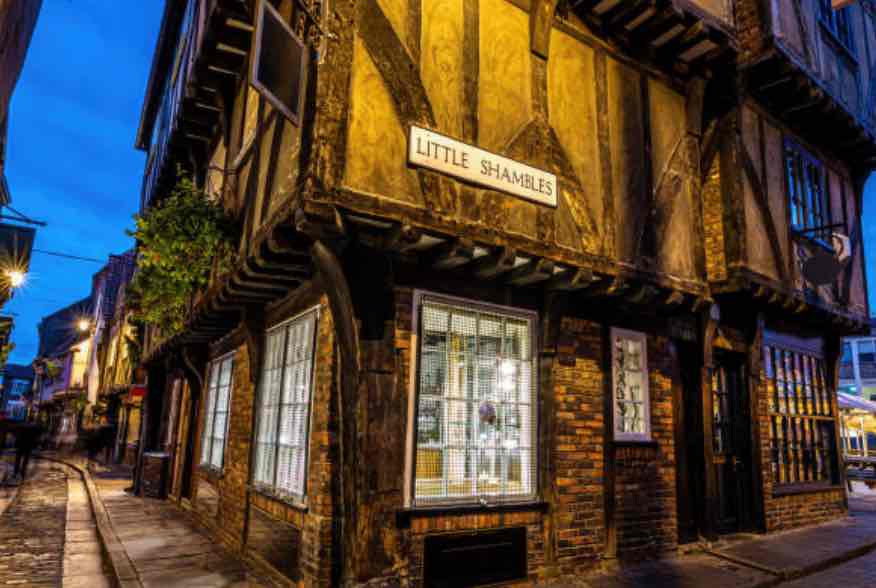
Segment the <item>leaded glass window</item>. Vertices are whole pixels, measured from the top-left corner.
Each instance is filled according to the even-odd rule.
[[[522,500],[535,496],[537,483],[535,445],[537,426],[536,384],[533,346],[534,318],[531,314],[425,296],[419,300],[419,353],[416,402],[413,502],[418,505],[447,502],[492,502]]]
[[[314,309],[267,331],[265,354],[258,396],[254,482],[258,488],[281,497],[302,500],[306,491],[306,469],[313,380],[314,350],[318,311]]]
[[[202,437],[201,452],[201,464],[212,468],[221,469],[223,465],[225,443],[227,436],[230,392],[232,384],[233,353],[209,363],[208,372],[208,383],[207,387],[205,421]]]
[[[764,347],[764,363],[769,404],[770,434],[770,447],[774,481],[775,485],[836,482],[838,478],[836,451],[836,419],[833,409],[832,397],[835,392],[827,377],[823,359],[815,355],[768,345]]]
[[[611,329],[614,424],[614,435],[616,440],[649,440],[651,435],[646,339],[643,333],[618,329]]]

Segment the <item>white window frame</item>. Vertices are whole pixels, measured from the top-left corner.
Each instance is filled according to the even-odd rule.
[[[533,463],[532,491],[525,495],[517,495],[509,497],[493,497],[490,503],[485,504],[482,497],[472,496],[463,498],[455,497],[439,500],[430,500],[425,507],[431,507],[476,505],[528,503],[538,499],[540,491],[540,451],[539,438],[541,397],[540,388],[538,352],[540,345],[538,334],[538,313],[530,310],[487,303],[466,298],[447,295],[424,290],[414,290],[410,353],[410,365],[408,387],[408,414],[406,432],[405,468],[404,483],[404,508],[424,507],[424,504],[415,504],[415,463],[417,428],[417,412],[419,397],[420,347],[420,320],[421,308],[425,299],[453,306],[501,314],[530,321],[530,342],[532,390],[531,439],[531,459]]]
[[[221,471],[224,467],[224,455],[227,445],[230,419],[232,395],[234,382],[234,358],[235,352],[229,352],[210,361],[207,368],[207,380],[206,384],[204,427],[201,437],[201,450],[199,458],[200,467]],[[222,448],[217,464],[213,453],[213,441],[215,437],[216,409],[218,405],[218,394],[221,389],[220,385],[223,366],[226,362],[230,362],[230,375],[227,392],[225,428],[222,438]],[[214,379],[214,365],[218,368],[216,377]],[[206,430],[208,423],[212,424],[210,431]],[[211,399],[214,401],[211,408]]]
[[[648,442],[652,440],[650,385],[650,374],[647,350],[647,333],[612,327],[610,331],[611,363],[611,383],[613,435],[615,441]],[[618,400],[615,388],[618,367],[616,353],[616,341],[619,338],[641,341],[642,349],[642,382],[643,414],[642,418],[645,426],[645,432],[625,432],[619,430],[618,407]]]
[[[312,418],[317,364],[316,360],[318,335],[320,322],[320,306],[314,306],[266,329],[264,336],[265,353],[260,368],[259,383],[254,408],[256,417],[252,440],[252,452],[251,485],[258,492],[301,506],[306,506],[307,501],[310,453],[310,446],[312,439],[313,418]],[[288,326],[313,314],[314,327],[311,336],[310,379],[307,394],[307,403],[305,433],[303,444],[304,455],[300,475],[302,490],[300,494],[290,493],[279,488],[277,482],[278,478],[279,430],[282,411],[282,391],[285,384],[286,370],[286,355],[288,351]],[[282,359],[280,365],[280,390],[277,419],[277,426],[272,446],[274,451],[273,464],[273,482],[269,484],[256,479],[259,444],[258,436],[260,431],[262,415],[262,405],[264,388],[267,384],[265,371],[270,359],[267,352],[267,340],[270,333],[283,329]]]

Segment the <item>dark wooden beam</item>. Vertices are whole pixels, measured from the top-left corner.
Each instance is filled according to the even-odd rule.
[[[553,274],[554,265],[552,261],[538,258],[519,266],[511,271],[507,281],[510,284],[517,286],[524,286],[548,280]]]
[[[448,270],[456,268],[468,263],[474,258],[474,245],[472,241],[468,239],[454,239],[438,245],[434,250],[427,255],[428,261],[428,265],[438,270]]]
[[[593,284],[594,280],[593,273],[591,268],[579,268],[575,269],[569,269],[559,274],[555,275],[548,280],[546,287],[549,290],[564,291],[571,291],[583,289]]]
[[[474,261],[472,268],[472,272],[477,278],[482,280],[491,279],[508,272],[514,268],[514,263],[517,256],[515,249],[507,247],[499,247],[486,256],[481,257]]]

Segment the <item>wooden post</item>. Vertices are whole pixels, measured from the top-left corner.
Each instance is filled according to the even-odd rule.
[[[331,249],[320,241],[315,241],[311,249],[312,259],[322,286],[327,296],[335,327],[340,359],[340,392],[337,399],[339,405],[340,463],[338,474],[341,498],[337,506],[339,512],[334,539],[341,585],[346,585],[354,581],[357,566],[356,557],[356,541],[358,492],[356,456],[353,452],[358,440],[357,425],[357,395],[359,387],[360,374],[358,329],[356,324],[350,289],[339,259]]]
[[[718,325],[719,314],[716,305],[712,305],[701,314],[700,321],[700,341],[702,357],[701,380],[703,431],[703,443],[705,494],[705,511],[703,519],[703,535],[711,539],[717,537],[717,516],[719,508],[719,491],[714,459],[713,432],[713,413],[712,376],[714,368],[713,345]]]
[[[836,335],[825,336],[825,365],[831,405],[835,421],[835,429],[838,433],[835,437],[835,442],[837,477],[836,481],[844,487],[848,487],[841,438],[841,420],[838,403],[838,395],[839,367],[841,359],[842,342],[840,336]],[[848,495],[847,492],[844,496],[844,506],[848,510]]]

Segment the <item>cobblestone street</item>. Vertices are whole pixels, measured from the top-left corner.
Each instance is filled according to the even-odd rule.
[[[109,578],[105,575],[99,540],[95,531],[91,511],[82,481],[74,471],[64,466],[40,460],[32,461],[30,475],[0,518],[0,586],[46,586],[103,588],[110,585]]]

